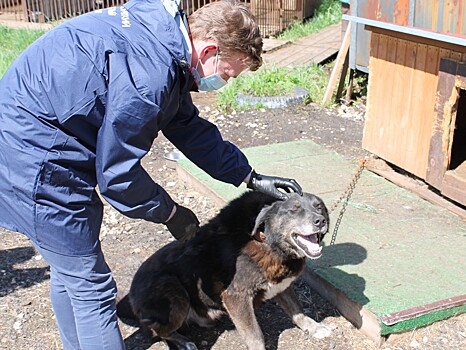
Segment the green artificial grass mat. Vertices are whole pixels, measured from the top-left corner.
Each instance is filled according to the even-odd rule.
[[[312,270],[357,303],[378,317],[457,296],[466,294],[466,256],[463,251],[466,244],[466,225],[459,217],[445,209],[437,206],[369,171],[364,170],[349,202],[338,230],[335,245],[328,245],[342,205],[331,214],[331,226],[325,240],[322,258],[308,263]],[[349,161],[338,154],[307,140],[292,142],[255,147],[243,150],[258,173],[294,178],[300,183],[304,190],[321,196],[329,207],[336,202],[347,187],[358,167],[357,162]],[[235,187],[212,179],[185,159],[179,163],[182,168],[227,202],[245,191],[245,186]],[[380,323],[383,334],[395,333],[424,325],[465,311],[465,305],[434,312],[389,326]]]

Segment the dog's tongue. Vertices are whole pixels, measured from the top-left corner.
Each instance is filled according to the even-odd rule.
[[[317,235],[303,236],[299,235],[297,238],[299,242],[302,246],[306,248],[306,252],[312,257],[315,257],[320,256],[322,248],[317,241]]]

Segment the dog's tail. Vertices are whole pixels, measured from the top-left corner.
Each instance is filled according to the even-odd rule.
[[[116,303],[117,315],[120,318],[124,318],[133,320],[137,320],[137,318],[133,310],[129,299],[129,295],[125,293],[124,297],[119,294],[118,294],[116,299]]]

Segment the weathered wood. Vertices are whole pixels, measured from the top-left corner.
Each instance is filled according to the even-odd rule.
[[[342,92],[344,87],[345,79],[347,74],[349,63],[349,55],[346,55],[346,56],[342,70],[341,75],[338,86],[337,91],[335,97],[335,101],[338,103],[342,95]]]
[[[334,67],[330,76],[329,83],[328,81],[327,87],[324,93],[323,104],[327,104],[332,97],[336,85],[337,79],[341,78],[341,74],[346,57],[348,53],[350,41],[351,23],[349,23],[344,37],[342,43],[342,44],[337,56]]]
[[[327,281],[308,268],[306,268],[301,276],[306,282],[308,284],[322,296],[335,306],[343,316],[347,319],[357,328],[363,333],[365,334],[377,344],[381,345],[385,339],[380,335],[381,329],[377,316],[361,305],[352,300],[344,293]]]
[[[366,162],[366,168],[371,171],[381,176],[399,186],[416,194],[420,197],[434,204],[444,208],[457,215],[466,221],[466,209],[453,203],[442,196],[432,191],[427,184],[397,172],[382,159],[371,159]]]
[[[373,33],[378,33],[383,35],[394,36],[400,39],[428,45],[446,49],[451,51],[460,52],[466,52],[466,47],[450,43],[413,35],[408,34],[404,33],[391,31],[387,29],[370,26],[365,25],[365,28]]]
[[[348,82],[348,86],[345,98],[346,101],[350,101],[352,96],[354,80],[354,70],[352,69],[350,69],[349,77]]]
[[[429,150],[429,160],[426,175],[426,182],[441,190],[444,175],[447,169],[448,163],[448,152],[450,140],[451,108],[448,104],[451,95],[454,91],[455,85],[455,79],[457,68],[457,62],[449,59],[442,59],[440,63],[440,70],[438,74],[438,82],[435,105],[433,126]]]
[[[263,59],[265,64],[279,68],[290,66],[308,65],[313,63],[318,64],[337,53],[341,43],[340,34],[341,23],[337,23],[326,28],[316,33],[301,39],[289,45],[282,50],[277,50],[270,52],[263,53]]]
[[[219,207],[223,207],[227,202],[227,200],[219,195],[219,194],[203,182],[197,177],[191,175],[187,169],[183,167],[176,164],[175,168],[179,179],[187,183],[197,189],[197,191],[201,193],[205,196],[211,198]]]
[[[367,150],[425,180],[429,161],[429,151],[433,127],[438,75],[439,59],[447,57],[463,57],[465,48],[455,45],[446,45],[450,48],[461,50],[457,52],[444,48],[444,45],[433,40],[421,40],[416,43],[417,37],[384,31],[374,31],[372,35],[368,97],[366,119],[363,138],[363,147]],[[386,35],[381,33],[391,33]]]
[[[442,187],[442,193],[446,196],[466,206],[466,162],[463,162],[459,167],[454,170],[447,171],[444,176]]]

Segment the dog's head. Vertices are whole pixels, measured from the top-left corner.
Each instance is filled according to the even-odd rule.
[[[255,225],[251,235],[256,236],[260,232],[262,239],[267,243],[278,248],[290,256],[295,256],[299,258],[306,257],[313,259],[318,259],[321,255],[322,248],[320,244],[329,227],[329,220],[328,211],[322,199],[312,194],[306,193],[302,196],[292,193],[286,201],[278,201],[269,206],[264,207],[256,218]]]

